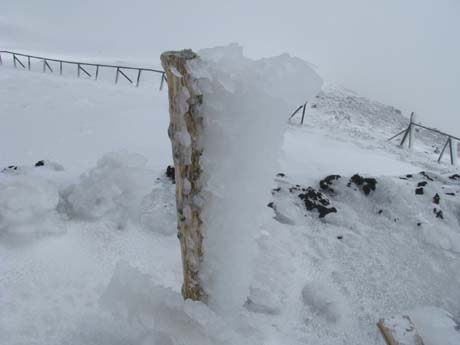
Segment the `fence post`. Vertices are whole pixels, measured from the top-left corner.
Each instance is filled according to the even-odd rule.
[[[301,121],[302,126],[304,122],[304,120],[306,110],[306,106],[308,102],[305,102],[303,106]]]
[[[416,113],[412,112],[410,117],[409,142],[409,149],[413,150],[413,146],[415,139],[415,129],[416,129],[413,123],[415,123],[415,114]]]
[[[141,75],[142,70],[140,69],[139,68],[138,72],[136,84],[136,87],[140,87],[139,86]]]
[[[161,79],[160,86],[159,90],[160,88],[160,92],[163,88],[165,77],[165,73],[163,73]]]
[[[3,65],[2,57],[0,53],[0,65]]]
[[[451,163],[453,166],[457,165],[458,159],[458,142],[456,139],[450,138],[450,145]]]
[[[16,56],[14,53],[13,56],[14,67],[17,68],[16,60]]]
[[[31,59],[29,55],[28,57],[28,69],[30,72],[31,68]]]
[[[444,145],[439,157],[437,161],[439,163],[441,160],[447,147],[450,143],[450,136],[449,136],[445,144]]]
[[[119,67],[117,67],[116,71],[115,84],[119,83],[118,82],[119,72]]]

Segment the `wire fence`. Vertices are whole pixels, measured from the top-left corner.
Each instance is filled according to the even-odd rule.
[[[409,148],[413,148],[415,140],[415,129],[420,128],[444,137],[446,140],[441,151],[437,160],[438,164],[442,159],[447,149],[449,149],[450,157],[450,162],[453,166],[457,164],[458,156],[458,143],[460,140],[460,138],[433,128],[430,128],[423,125],[415,122],[415,113],[412,111],[409,124],[407,128],[399,132],[386,141],[390,141],[402,135],[403,135],[399,145],[403,147],[407,140]]]
[[[145,78],[145,74],[152,74],[159,77],[160,84],[159,89],[162,90],[165,82],[167,81],[166,76],[164,71],[150,68],[115,65],[72,61],[31,55],[4,50],[0,50],[0,65],[10,64],[15,68],[19,68],[30,71],[39,67],[43,73],[58,73],[62,75],[69,72],[68,67],[73,66],[72,73],[76,73],[77,77],[97,80],[101,79],[102,72],[110,71],[115,84],[119,83],[120,77],[137,88]],[[104,79],[108,78],[106,73]]]

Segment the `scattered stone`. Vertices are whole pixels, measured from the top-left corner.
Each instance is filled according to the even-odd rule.
[[[175,167],[173,166],[168,165],[167,169],[165,174],[167,178],[168,178],[173,182],[171,183],[175,183]]]
[[[287,176],[283,173],[279,173],[275,176],[280,177],[284,177]]]
[[[420,174],[421,175],[425,177],[427,179],[431,181],[434,181],[433,178],[430,177],[425,171],[421,171]]]
[[[440,202],[440,197],[438,193],[436,193],[433,198],[433,203],[435,204],[439,204]]]
[[[436,218],[445,219],[443,218],[443,214],[442,210],[437,210],[437,208],[434,208],[433,210],[433,214],[434,213],[436,214]]]
[[[423,187],[420,187],[415,189],[415,194],[418,195],[422,195],[424,194],[424,190]]]
[[[454,175],[449,176],[449,179],[456,180],[460,180],[460,175],[456,174],[452,174]]]
[[[423,182],[419,182],[417,185],[417,187],[421,187],[426,186],[428,182],[426,181],[421,181]]]
[[[378,214],[382,214],[383,210],[381,208],[378,212]]]
[[[40,167],[46,167],[51,170],[58,171],[63,171],[64,169],[65,168],[61,165],[55,162],[48,160],[41,160],[37,162],[36,162],[34,166],[37,168]]]
[[[312,103],[311,108],[317,108],[317,104],[313,104]]]
[[[399,177],[399,179],[406,180],[408,180],[408,178],[403,177]]]
[[[281,191],[281,187],[277,187],[279,188],[272,189],[272,192],[280,192]]]
[[[324,218],[327,214],[332,213],[336,213],[337,211],[335,207],[327,207],[330,203],[329,201],[321,192],[317,191],[311,187],[307,187],[306,192],[298,195],[299,198],[304,201],[305,206],[308,211],[312,210],[317,209],[319,213],[319,218]]]
[[[267,207],[274,209],[275,207],[274,206],[274,202],[271,202],[267,204]]]
[[[406,176],[407,178],[411,178],[414,176],[411,174],[407,174]]]
[[[337,235],[337,239],[342,240],[343,238],[342,234],[341,236],[340,234],[338,237]]]
[[[374,178],[365,178],[359,175],[360,174],[356,174],[351,177],[351,178],[347,185],[349,187],[351,186],[351,182],[358,186],[362,188],[362,191],[366,194],[364,195],[369,195],[371,191],[375,191],[377,182],[378,181]]]
[[[18,167],[13,165],[11,165],[7,167],[2,169],[1,172],[5,173],[10,172],[14,172],[18,170]]]
[[[446,195],[455,196],[455,193],[451,192],[447,192],[445,193]]]
[[[420,222],[418,222],[417,225],[419,227],[423,224]]]
[[[319,182],[320,188],[324,190],[327,190],[331,192],[334,192],[334,190],[329,186],[333,184],[333,181],[340,179],[342,177],[339,175],[329,175]]]

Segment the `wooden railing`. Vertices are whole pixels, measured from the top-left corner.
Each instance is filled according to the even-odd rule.
[[[73,61],[31,55],[4,50],[0,50],[0,65],[6,64],[6,56],[10,57],[10,61],[15,68],[21,68],[25,70],[31,70],[34,63],[39,62],[42,66],[42,72],[49,72],[54,73],[59,71],[59,75],[63,75],[64,66],[68,65],[77,67],[74,69],[79,79],[83,73],[88,78],[98,80],[101,69],[109,69],[115,71],[114,80],[117,85],[120,75],[127,81],[137,87],[140,85],[143,74],[150,73],[157,74],[160,78],[160,89],[161,91],[166,80],[165,71],[150,68],[126,66],[105,64]],[[128,71],[135,71],[136,75],[135,79],[127,75]],[[56,63],[58,65],[53,68],[50,62]],[[91,67],[94,71],[89,71]]]
[[[448,134],[437,129],[427,127],[421,124],[415,122],[415,115],[412,111],[409,124],[407,128],[399,132],[386,141],[390,141],[394,139],[403,134],[402,138],[399,145],[403,146],[408,139],[409,148],[412,148],[415,140],[415,129],[420,128],[424,129],[442,136],[446,138],[446,141],[443,147],[437,160],[438,164],[440,162],[447,148],[449,148],[450,156],[450,161],[452,165],[456,165],[457,161],[457,146],[460,139],[458,137]]]

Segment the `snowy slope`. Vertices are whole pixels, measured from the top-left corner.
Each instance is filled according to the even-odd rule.
[[[406,126],[408,121],[393,108],[358,96],[337,87],[326,87],[317,98],[316,107],[308,109],[305,126],[289,123],[283,145],[282,172],[285,176],[273,176],[273,185],[272,208],[261,205],[266,214],[258,235],[255,268],[248,301],[235,318],[222,318],[200,304],[180,301],[181,269],[179,247],[175,232],[174,187],[164,175],[165,166],[170,163],[171,151],[166,132],[168,121],[166,93],[149,88],[138,88],[31,73],[1,68],[0,110],[2,125],[0,129],[1,166],[16,165],[0,173],[0,344],[261,344],[384,344],[374,325],[380,317],[434,307],[443,309],[460,318],[460,233],[458,222],[460,181],[448,178],[457,171],[448,165],[435,163],[434,138],[429,138],[413,152],[383,141]],[[320,191],[319,181],[331,173],[343,176],[323,192],[337,212],[319,219],[317,210],[307,211],[300,195],[309,185]],[[346,185],[355,173],[377,179],[376,189],[367,195],[356,184]],[[32,165],[43,159],[59,162],[65,169],[60,171],[50,162],[36,168]],[[423,195],[415,195],[419,182],[427,182]],[[440,197],[439,205],[432,202],[436,192]],[[443,218],[438,217],[433,208],[443,211]],[[433,181],[420,173],[423,169]]]

